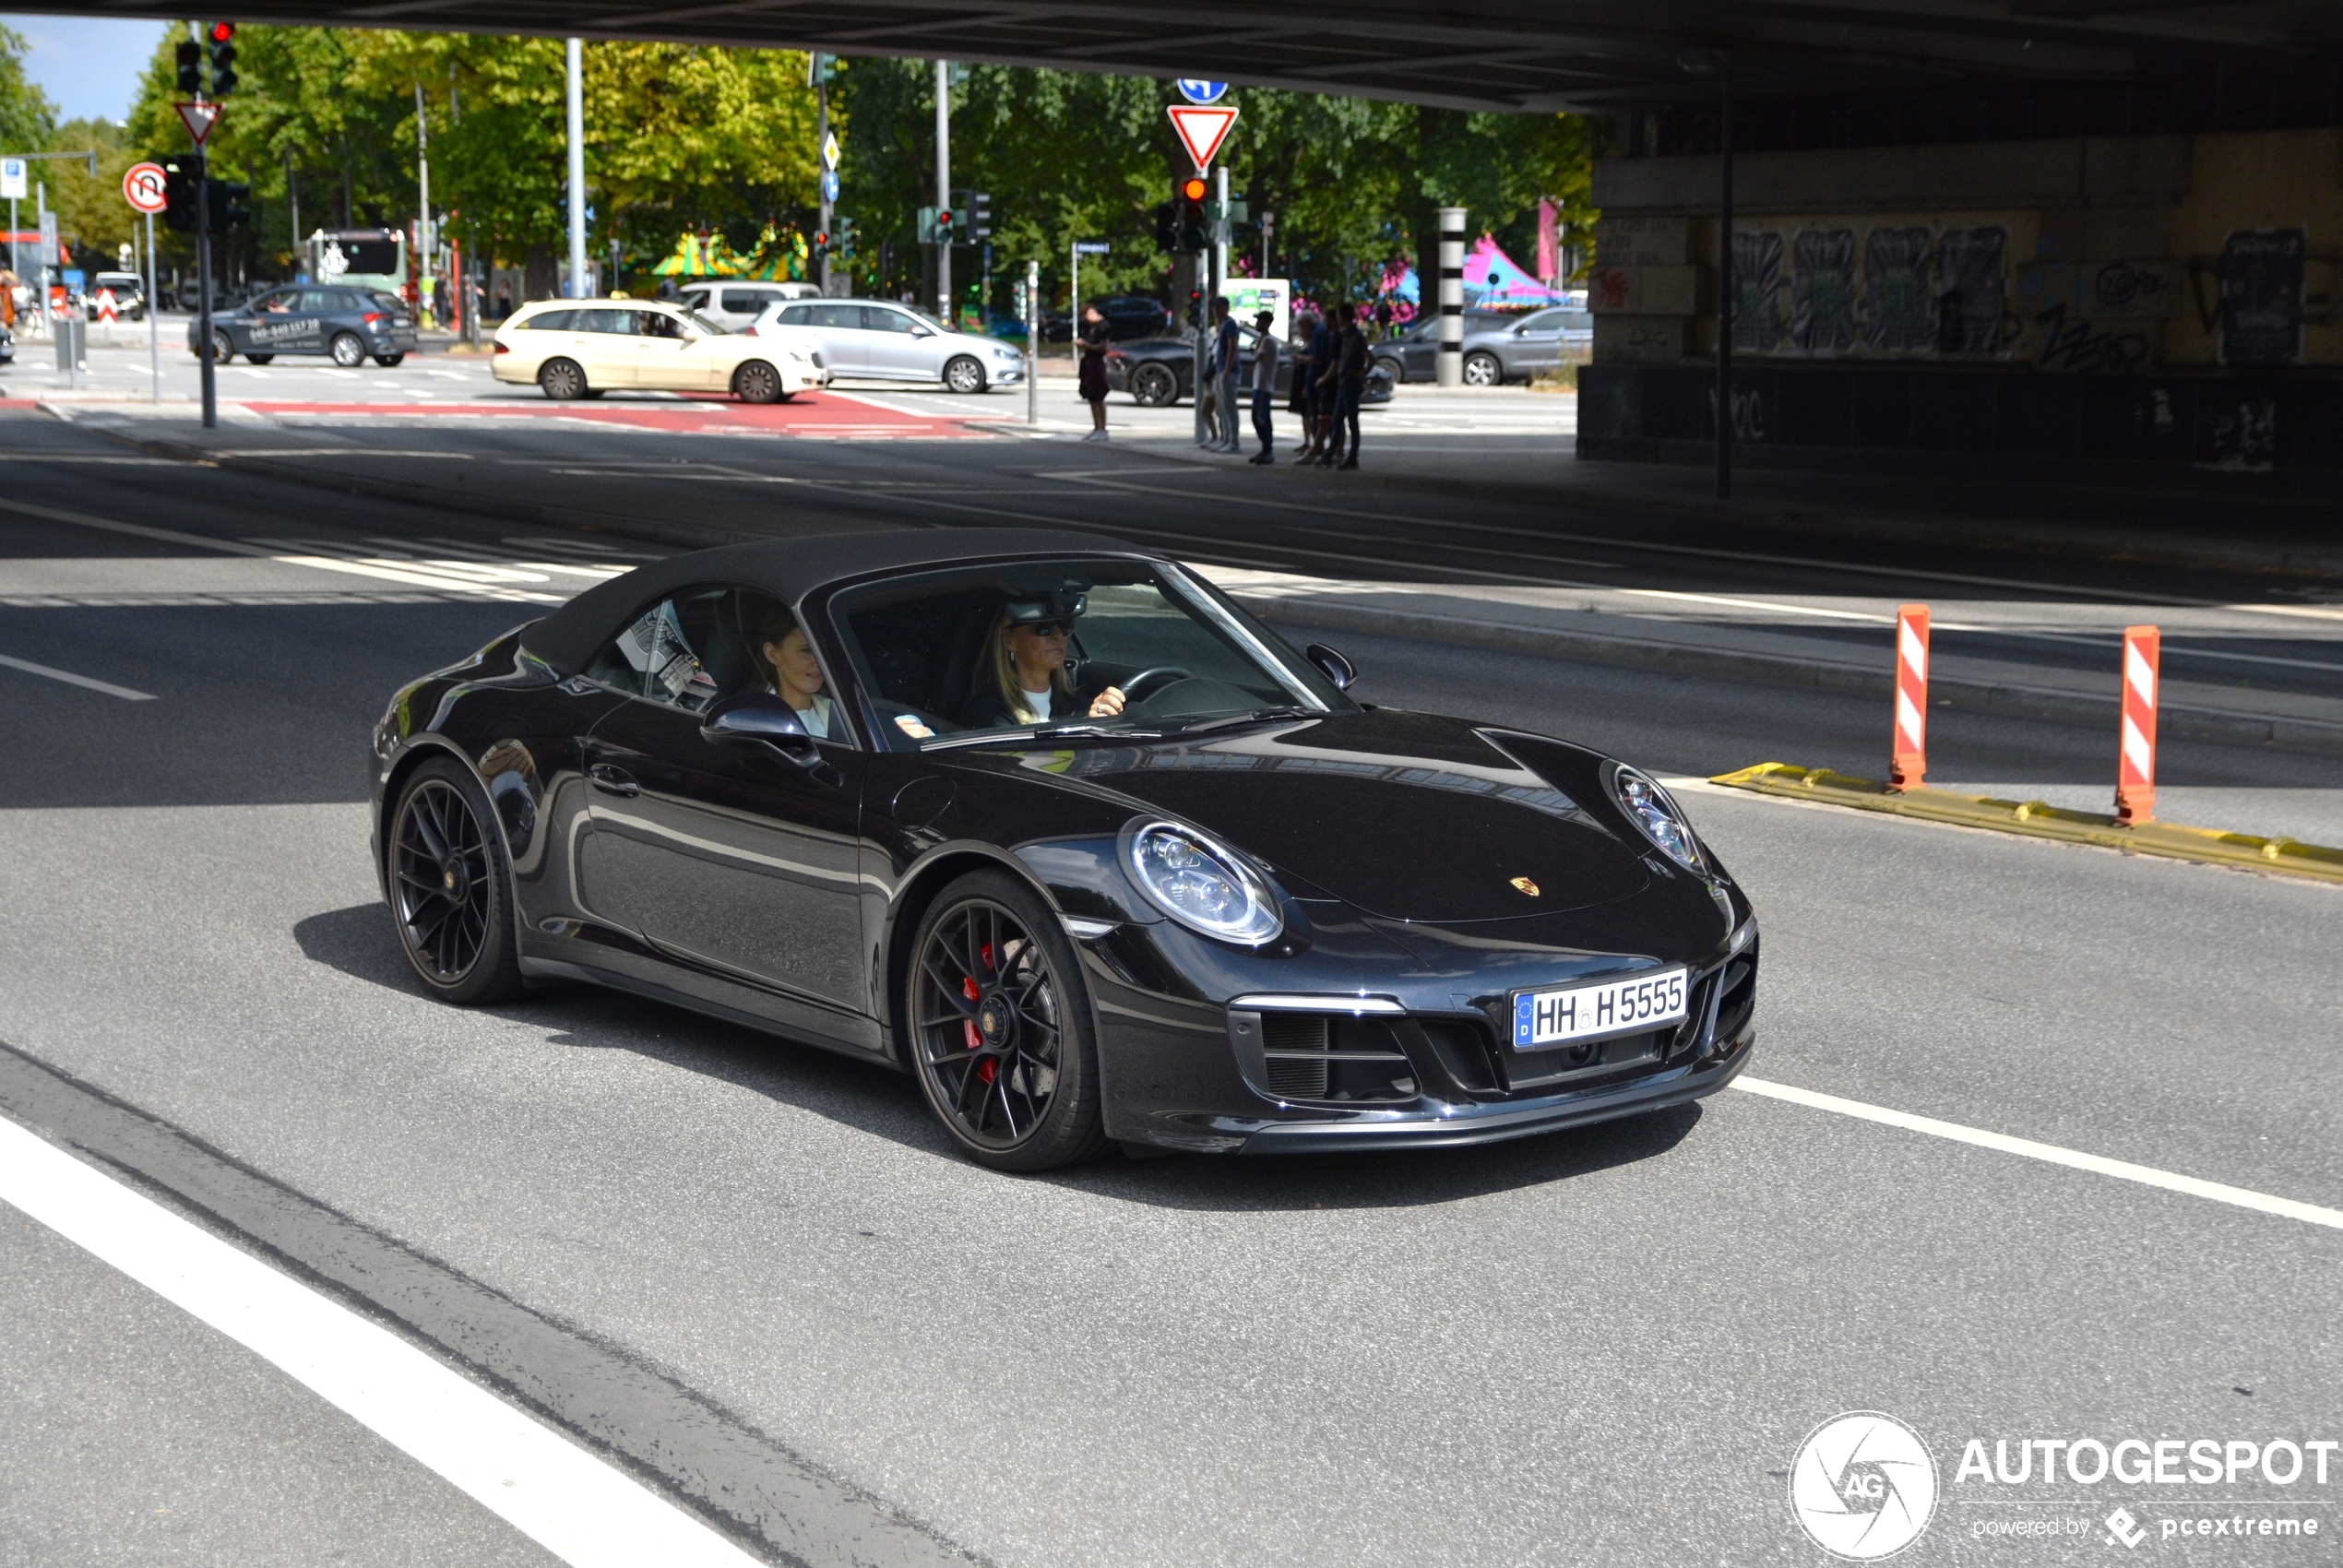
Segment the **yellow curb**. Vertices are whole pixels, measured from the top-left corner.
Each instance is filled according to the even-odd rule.
[[[1773,795],[2068,842],[2081,843],[2206,863],[2274,872],[2343,884],[2343,849],[2158,822],[2136,826],[2121,826],[2111,816],[2057,808],[2040,801],[2016,802],[1956,793],[1924,787],[1897,793],[1875,781],[1780,763],[1771,762],[1712,778],[1713,784]]]

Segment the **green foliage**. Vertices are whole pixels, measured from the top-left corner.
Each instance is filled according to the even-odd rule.
[[[25,77],[22,56],[26,40],[4,27],[0,27],[0,151],[14,153],[46,149],[54,126],[54,108],[41,89]]]
[[[137,158],[128,148],[124,130],[107,120],[76,119],[56,126],[50,140],[52,150],[70,151],[91,150],[98,155],[98,172],[91,177],[85,162],[69,158],[33,164],[34,177],[47,184],[49,205],[58,215],[60,237],[71,250],[74,266],[89,270],[117,267],[119,244],[131,239],[134,214],[121,194],[123,173]]]

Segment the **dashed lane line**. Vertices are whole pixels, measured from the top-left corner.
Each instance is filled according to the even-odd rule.
[[[1731,1087],[1785,1102],[2228,1205],[2255,1212],[2343,1230],[2343,1211],[2044,1143],[1907,1112],[1743,1075],[1732,1082]]]
[[[0,1197],[158,1295],[272,1363],[574,1568],[636,1568],[652,1562],[684,1568],[750,1568],[757,1560],[649,1490],[383,1327],[260,1262],[10,1122],[0,1118]]]
[[[129,701],[156,701],[154,695],[52,667],[0,654],[0,666],[61,682]]]

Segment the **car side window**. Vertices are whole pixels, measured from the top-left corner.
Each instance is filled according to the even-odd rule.
[[[791,326],[806,326],[812,324],[815,307],[799,304],[789,306],[780,311],[777,318],[779,324]]]
[[[915,327],[911,318],[902,313],[883,307],[862,306],[863,326],[866,329],[902,334],[910,334]]]
[[[344,302],[346,298],[340,291],[317,289],[307,289],[303,291],[293,308],[299,313],[315,315],[342,314],[349,308]]]
[[[570,330],[595,333],[628,335],[634,334],[636,312],[629,310],[603,309],[578,310]]]
[[[589,679],[631,695],[695,712],[702,711],[721,694],[718,674],[710,669],[703,650],[712,650],[718,605],[728,590],[713,587],[688,590],[663,600],[643,611],[600,652],[586,671]],[[748,671],[737,671],[743,681]]]
[[[634,312],[639,334],[648,338],[678,339],[683,336],[682,324],[675,318],[657,311]]]
[[[721,307],[725,313],[739,315],[754,315],[762,310],[768,297],[759,291],[726,290],[720,294]],[[705,304],[696,304],[694,309],[705,309]]]
[[[557,309],[539,313],[510,325],[515,329],[525,329],[555,331],[571,329],[572,321],[578,313],[571,309]]]
[[[810,307],[810,325],[819,328],[833,329],[861,329],[863,324],[862,307],[850,304],[826,304]]]
[[[295,309],[299,291],[287,289],[275,291],[261,296],[253,303],[252,309],[256,313],[275,314],[291,312]]]

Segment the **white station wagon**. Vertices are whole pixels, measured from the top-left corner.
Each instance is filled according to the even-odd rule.
[[[736,334],[683,307],[657,301],[603,300],[577,302],[555,300],[528,303],[499,326],[494,340],[493,374],[500,383],[534,385],[556,401],[598,397],[615,387],[730,393],[749,403],[772,403],[827,385],[831,378],[815,336],[803,333]]]

